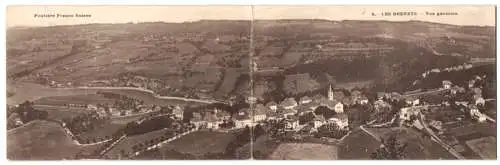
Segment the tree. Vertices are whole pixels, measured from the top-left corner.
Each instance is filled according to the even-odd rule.
[[[317,115],[322,115],[326,118],[324,119],[328,119],[330,118],[336,114],[334,110],[332,110],[325,106],[320,106],[316,108],[314,112]]]
[[[371,158],[374,159],[398,160],[405,159],[407,156],[406,150],[408,143],[402,143],[397,141],[397,138],[395,133],[391,133],[385,138],[387,139],[382,139],[382,143],[383,145],[373,153],[372,152]]]
[[[301,116],[299,116],[299,124],[304,124],[309,122],[313,120],[315,116],[314,115],[313,113],[308,113],[306,114],[305,114]]]
[[[263,135],[265,132],[264,128],[259,124],[255,126],[254,130],[253,134],[254,132],[254,137],[255,139],[261,135]]]
[[[338,138],[336,139],[343,137],[346,133],[347,135],[347,130],[342,130],[338,125],[334,123],[329,123],[331,124],[326,124],[318,128],[318,131],[316,135],[318,137],[323,137]]]
[[[38,119],[45,120],[47,120],[49,115],[47,111],[38,111]]]

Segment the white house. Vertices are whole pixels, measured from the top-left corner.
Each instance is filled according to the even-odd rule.
[[[485,104],[485,99],[482,97],[479,97],[475,98],[475,105],[480,106],[484,106]]]
[[[363,105],[368,104],[369,101],[367,97],[366,96],[362,96],[358,99],[358,103]]]
[[[468,85],[469,88],[473,88],[475,85],[475,80],[469,80]]]
[[[443,80],[445,81],[442,81],[443,88],[446,89],[450,89],[453,84],[452,82],[448,80]]]
[[[192,117],[191,121],[197,128],[204,124],[205,124],[205,122],[202,117],[200,113],[196,112],[194,112]]]
[[[294,116],[292,116],[286,119],[286,127],[287,129],[291,129],[293,130],[299,126],[299,120]]]
[[[470,110],[470,113],[471,117],[475,118],[476,119],[480,122],[482,122],[486,121],[486,115],[482,114],[476,106],[472,105],[469,106]]]
[[[249,113],[249,109],[247,108],[242,108],[244,109],[240,109],[237,114],[236,113],[233,117],[235,124],[236,128],[242,128],[248,126],[252,126],[253,123]]]
[[[313,121],[314,128],[318,128],[326,123],[326,121],[323,115],[315,115],[315,117]]]
[[[325,106],[329,108],[329,109],[333,109],[336,113],[343,113],[344,111],[344,105],[339,101],[335,100],[329,101],[331,100],[322,100],[320,104],[321,106]]]
[[[294,98],[287,98],[281,102],[280,105],[282,107],[286,109],[292,109],[296,107],[298,105]]]
[[[306,104],[312,102],[312,99],[310,97],[306,96],[302,97],[299,101],[299,104]]]
[[[420,104],[420,100],[418,98],[414,97],[407,97],[405,100],[408,105],[410,105],[415,106]]]
[[[219,128],[219,124],[222,124],[223,123],[221,119],[220,121],[215,114],[207,113],[206,112],[203,120],[207,123],[206,124],[207,128],[213,129],[217,129]]]
[[[271,110],[276,111],[278,106],[278,104],[276,102],[272,101],[270,103],[269,101],[266,105],[266,107],[270,108]]]
[[[253,123],[251,119],[249,118],[245,118],[247,119],[239,119],[235,121],[235,127],[238,128],[243,128],[247,126],[250,126],[248,127],[252,126]]]
[[[98,110],[98,107],[92,104],[88,104],[87,106],[87,110]]]
[[[338,113],[343,113],[344,111],[344,106],[341,102],[337,102],[334,107],[335,112]]]
[[[184,110],[178,105],[176,106],[175,107],[172,112],[176,118],[180,119],[178,120],[183,120],[183,114]]]
[[[328,122],[332,122],[337,124],[341,129],[348,129],[348,118],[346,114],[337,114],[332,117],[333,118],[328,119]]]
[[[217,118],[219,118],[221,120],[228,120],[232,117],[231,116],[227,111],[221,111],[216,113]]]
[[[420,111],[418,108],[408,107],[403,107],[405,108],[401,108],[399,117],[401,120],[405,120],[407,121],[411,119],[410,117],[416,115],[417,115],[421,112]]]
[[[452,87],[450,91],[451,94],[464,93],[465,91],[465,89],[456,85]]]
[[[262,104],[257,104],[255,108],[254,114],[253,112],[254,117],[253,117],[256,122],[265,120],[267,117],[266,113],[269,111],[267,107],[266,107]]]
[[[386,93],[384,92],[377,92],[377,98],[378,100],[382,100],[386,95]]]
[[[276,113],[278,112],[272,111],[268,111],[266,114],[267,120],[277,120],[281,118],[280,114]]]

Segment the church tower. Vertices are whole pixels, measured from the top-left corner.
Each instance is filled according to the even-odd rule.
[[[334,97],[333,96],[333,90],[331,84],[330,84],[328,88],[328,99],[331,101],[333,101]]]

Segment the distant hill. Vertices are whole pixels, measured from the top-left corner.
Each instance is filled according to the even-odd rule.
[[[7,30],[7,72],[10,78],[45,83],[55,80],[62,83],[83,84],[97,80],[125,80],[120,75],[139,75],[160,83],[148,85],[160,88],[168,88],[167,93],[183,91],[175,95],[191,95],[203,91],[207,93],[215,91],[242,91],[245,86],[236,84],[237,81],[229,81],[221,76],[228,69],[240,69],[247,70],[246,65],[239,65],[248,55],[251,20],[201,20],[192,22],[176,23],[155,22],[116,24],[93,24],[83,25],[19,28],[11,28]],[[259,57],[261,62],[280,66],[287,74],[310,73],[312,78],[321,80],[321,72],[326,72],[339,81],[375,80],[379,84],[407,83],[424,70],[437,66],[445,66],[465,61],[469,58],[496,57],[495,28],[486,26],[460,26],[418,21],[406,21],[402,22],[349,20],[334,21],[314,19],[312,20],[254,20],[255,42],[258,48],[257,54],[263,53],[264,48],[271,46],[278,47],[282,52],[270,53],[268,57]],[[339,57],[327,52],[326,49],[337,50],[339,46],[348,52],[354,52],[345,57]],[[218,90],[224,81],[230,82],[239,89]],[[364,48],[386,48],[390,51],[380,54]],[[224,49],[204,46],[215,42]],[[323,53],[322,57],[313,57],[308,54]],[[324,49],[320,51],[315,50],[318,46]],[[301,53],[286,54],[293,51]],[[190,50],[184,50],[188,45]]]

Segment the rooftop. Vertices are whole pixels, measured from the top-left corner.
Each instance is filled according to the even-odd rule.
[[[338,104],[341,103],[340,101],[336,100],[331,100],[323,99],[322,101],[321,99],[320,105],[326,106],[330,108],[336,107],[334,106]]]
[[[254,115],[265,115],[267,112],[272,111],[267,107],[266,107],[262,104],[257,104],[255,108]]]
[[[192,121],[196,122],[197,121],[202,121],[202,115],[200,113],[196,112],[193,113]]]
[[[446,84],[451,85],[452,83],[452,82],[448,80],[441,81],[443,82],[441,83]]]
[[[203,119],[205,121],[210,122],[214,122],[218,121],[218,119],[216,115],[214,114],[209,113],[205,113],[205,115]]]
[[[275,101],[271,101],[267,103],[266,106],[267,107],[273,106],[277,106],[278,105]]]
[[[299,105],[297,109],[298,109],[298,113],[307,112],[312,112],[313,111],[309,106],[303,105]]]
[[[308,96],[302,96],[304,97],[300,98],[299,102],[300,100],[300,102],[309,100],[313,100]]]
[[[280,104],[282,107],[293,106],[297,105],[297,103],[294,98],[290,97],[291,98],[287,98],[280,103]]]

